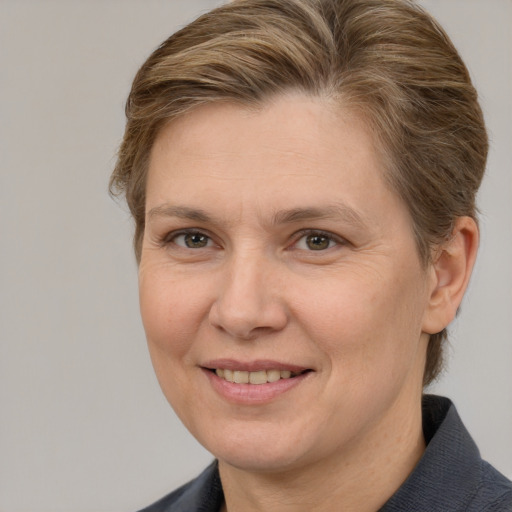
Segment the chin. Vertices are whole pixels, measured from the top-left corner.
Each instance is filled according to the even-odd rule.
[[[263,425],[257,424],[253,426],[243,425],[224,427],[217,436],[210,431],[203,436],[197,436],[198,441],[221,462],[245,471],[258,472],[270,472],[274,473],[291,470],[309,462],[308,447],[311,443],[301,435],[294,435],[292,430],[279,423]],[[297,432],[304,432],[304,428]]]
[[[286,452],[282,453],[266,449],[267,450],[255,449],[239,451],[231,450],[224,453],[219,453],[216,457],[221,464],[226,464],[241,470],[256,473],[275,473],[288,472],[301,466],[301,456],[294,451],[294,453]]]

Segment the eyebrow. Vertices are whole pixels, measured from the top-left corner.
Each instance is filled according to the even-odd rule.
[[[175,206],[164,204],[153,208],[148,211],[148,218],[150,219],[161,216],[166,217],[175,217],[185,219],[194,220],[200,222],[212,222],[213,218],[203,210],[199,209],[182,206]]]
[[[273,224],[285,224],[298,222],[308,220],[315,220],[330,219],[343,221],[353,225],[359,228],[364,228],[366,225],[362,217],[357,211],[345,204],[334,204],[321,207],[314,207],[296,208],[280,211],[275,213],[272,220]]]
[[[271,225],[290,224],[303,221],[314,220],[330,219],[342,221],[352,225],[357,228],[361,229],[366,227],[366,223],[358,212],[346,204],[333,204],[320,207],[304,207],[281,210],[274,213],[271,220]],[[207,223],[219,223],[218,219],[210,215],[201,209],[182,206],[164,204],[154,207],[148,211],[148,220],[157,217],[173,217]]]

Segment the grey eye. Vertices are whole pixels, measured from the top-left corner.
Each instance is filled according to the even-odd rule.
[[[206,247],[212,243],[209,237],[201,233],[183,233],[178,235],[174,238],[174,242],[176,245],[192,249],[197,249]]]
[[[296,248],[304,250],[315,251],[320,251],[325,250],[330,248],[337,243],[330,238],[330,237],[324,234],[320,233],[312,233],[301,237],[296,244]]]
[[[323,250],[329,248],[331,240],[325,236],[319,235],[308,235],[306,238],[306,244],[309,249],[314,250]]]

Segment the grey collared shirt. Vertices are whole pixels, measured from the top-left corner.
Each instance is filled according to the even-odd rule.
[[[512,483],[481,458],[477,447],[462,422],[453,404],[446,398],[426,394],[423,399],[423,429],[427,447],[423,456],[414,470],[405,482],[378,512],[512,512]],[[216,461],[198,477],[140,512],[218,512],[223,502],[223,492]]]

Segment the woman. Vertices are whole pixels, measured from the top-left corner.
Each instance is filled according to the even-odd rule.
[[[127,104],[127,127],[111,183],[114,190],[125,194],[136,224],[134,244],[138,261],[141,311],[153,365],[166,398],[190,431],[217,459],[200,477],[146,509],[150,511],[377,511],[512,510],[512,483],[483,461],[449,400],[421,394],[440,371],[447,324],[454,318],[470,278],[479,244],[474,200],[486,165],[487,139],[481,111],[466,68],[443,30],[415,4],[402,0],[237,0],[205,15],[166,40],[138,71]]]

